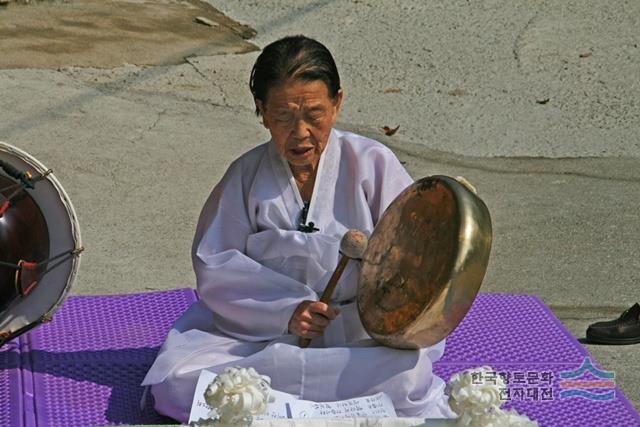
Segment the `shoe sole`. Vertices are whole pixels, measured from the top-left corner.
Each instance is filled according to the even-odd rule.
[[[587,335],[586,338],[589,344],[597,344],[618,345],[622,345],[635,344],[640,343],[640,337],[636,337],[615,339],[607,338],[595,337]]]

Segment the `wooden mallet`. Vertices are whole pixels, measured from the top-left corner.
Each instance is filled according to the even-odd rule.
[[[341,257],[338,264],[329,281],[319,301],[328,304],[330,301],[336,286],[346,266],[349,259],[360,260],[363,256],[368,244],[368,238],[364,233],[358,230],[352,229],[346,232],[340,242],[340,249]],[[301,348],[306,348],[310,343],[312,339],[304,338],[300,338],[299,344]]]

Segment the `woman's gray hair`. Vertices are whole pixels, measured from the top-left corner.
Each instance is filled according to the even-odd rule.
[[[319,80],[325,82],[330,98],[335,99],[340,89],[340,80],[337,68],[333,58],[328,49],[318,41],[301,35],[285,37],[274,42],[265,47],[253,66],[249,83],[254,99],[260,100],[263,104],[266,103],[268,90],[288,80],[312,81]],[[260,111],[256,107],[256,114],[260,115]]]

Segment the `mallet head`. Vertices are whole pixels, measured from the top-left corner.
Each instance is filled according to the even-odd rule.
[[[362,258],[367,247],[368,243],[368,237],[362,232],[358,230],[352,229],[346,232],[341,240],[340,247],[340,252],[345,256],[349,258],[358,260]]]

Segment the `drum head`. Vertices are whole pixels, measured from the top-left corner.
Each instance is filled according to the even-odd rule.
[[[62,256],[56,260],[46,261],[59,254],[66,254],[81,247],[80,231],[74,209],[64,190],[53,174],[49,174],[43,179],[34,183],[34,188],[21,190],[10,201],[10,207],[5,211],[0,219],[0,262],[4,263],[0,268],[0,344],[28,330],[44,321],[48,321],[67,295],[79,267],[79,255]],[[30,155],[8,144],[0,142],[0,160],[21,172],[30,172],[34,177],[45,173],[47,168]],[[20,181],[8,175],[0,168],[0,189],[6,189],[0,192],[0,203],[6,200],[16,188],[5,190]],[[6,264],[17,264],[21,261],[38,264],[36,268],[17,270]]]
[[[452,177],[434,176],[421,179],[408,187],[389,206],[375,228],[363,257],[358,286],[358,307],[360,318],[369,335],[384,345],[399,348],[417,348],[430,346],[442,340],[453,331],[471,307],[485,274],[491,248],[492,232],[489,212],[483,201]]]

